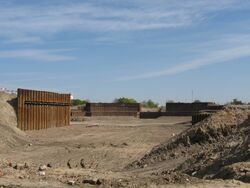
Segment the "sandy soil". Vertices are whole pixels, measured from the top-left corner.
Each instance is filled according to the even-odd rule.
[[[0,152],[0,186],[7,187],[66,187],[74,185],[78,187],[91,187],[95,186],[108,187],[165,187],[167,182],[162,179],[151,175],[161,169],[171,168],[172,164],[166,164],[163,166],[155,166],[152,168],[128,170],[123,169],[130,163],[141,158],[155,146],[163,142],[172,138],[177,134],[185,130],[191,126],[191,118],[187,117],[166,117],[153,120],[143,120],[132,118],[121,117],[121,118],[100,117],[98,118],[87,118],[84,122],[76,123],[72,122],[72,125],[68,127],[55,128],[39,131],[34,131],[26,132],[28,143],[22,146],[15,147],[10,150],[5,150]],[[246,187],[249,185],[236,181],[219,181],[191,180],[187,179],[181,184],[168,184],[167,187]],[[41,165],[49,166],[45,170],[39,171]]]

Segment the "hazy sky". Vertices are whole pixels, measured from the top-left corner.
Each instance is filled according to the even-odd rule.
[[[110,102],[117,97],[132,97],[140,101],[147,99],[152,99],[162,104],[169,100],[190,102],[193,90],[195,99],[223,103],[236,98],[246,101],[250,101],[250,1],[246,0],[151,0],[47,0],[40,1],[27,0],[0,0],[0,87],[5,87],[10,89],[23,88],[50,90],[58,92],[70,92],[76,97],[95,101]]]

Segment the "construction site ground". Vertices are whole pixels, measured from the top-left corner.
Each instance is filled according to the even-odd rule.
[[[143,168],[126,168],[135,161],[140,159],[146,154],[150,152],[153,147],[172,139],[178,134],[191,127],[191,117],[163,117],[156,119],[139,119],[131,117],[89,117],[83,122],[71,122],[71,126],[35,131],[28,131],[24,136],[24,141],[21,145],[15,144],[0,151],[0,187],[73,187],[71,186],[81,187],[183,187],[248,187],[248,184],[234,180],[206,180],[182,176],[178,178],[172,183],[163,176],[156,175],[166,169],[170,169],[176,167],[178,163],[184,162],[182,157],[160,164],[158,164]],[[177,178],[173,175],[172,178]]]

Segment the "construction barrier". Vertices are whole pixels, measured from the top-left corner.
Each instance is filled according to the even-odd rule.
[[[17,108],[18,124],[18,128],[25,131],[30,130],[36,130],[45,129],[53,127],[57,127],[66,126],[70,125],[70,94],[61,94],[52,92],[42,91],[29,90],[25,89],[18,89],[18,104]]]
[[[192,125],[193,125],[200,122],[204,120],[213,114],[211,113],[200,113],[202,114],[197,114],[192,116]]]
[[[140,112],[140,119],[155,119],[160,117],[164,115],[163,114],[162,112]]]
[[[132,116],[137,117],[139,116],[140,108],[140,104],[138,103],[129,104],[113,103],[87,103],[85,108],[86,116]]]
[[[204,110],[219,110],[223,109],[224,106],[222,105],[218,105],[214,103],[210,102],[196,102],[192,103],[166,103],[166,111],[169,115],[173,114],[174,115],[180,115],[191,116],[197,114],[199,111]]]

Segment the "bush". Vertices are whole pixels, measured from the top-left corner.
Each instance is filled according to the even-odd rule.
[[[175,103],[175,101],[173,100],[167,100],[166,103]]]
[[[230,104],[235,105],[241,105],[245,104],[241,101],[235,98],[235,100],[234,98],[232,102],[230,102]]]
[[[201,101],[200,100],[196,100],[192,103],[201,103]]]
[[[134,99],[132,98],[120,97],[122,98],[118,98],[114,100],[114,103],[118,103],[127,104],[136,103],[138,102]]]
[[[89,101],[85,100],[77,99],[72,99],[71,101],[71,105],[74,106],[83,105],[87,103]]]
[[[146,108],[156,108],[160,105],[159,104],[154,102],[150,99],[148,101],[144,101],[142,102],[142,106]]]

